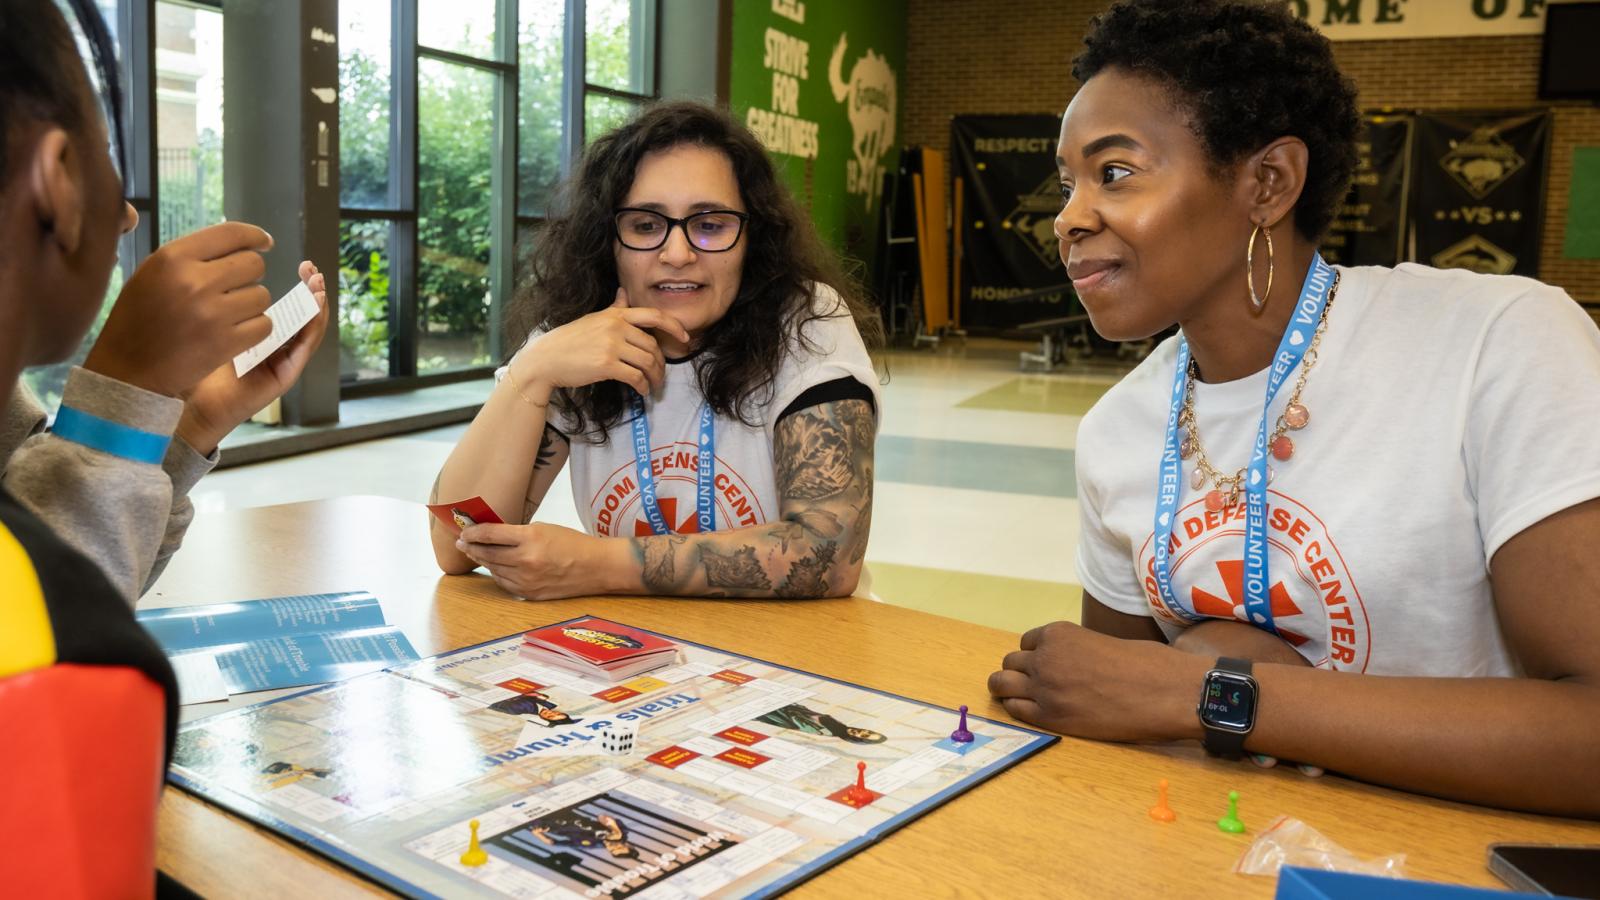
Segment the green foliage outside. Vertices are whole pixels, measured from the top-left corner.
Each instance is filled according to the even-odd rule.
[[[421,59],[418,77],[417,315],[419,373],[490,364],[500,353],[489,346],[491,173],[495,146],[494,99],[496,75],[439,60]],[[520,4],[518,79],[518,214],[541,216],[560,173],[562,80],[561,4],[527,0]],[[340,292],[340,338],[345,376],[384,377],[390,373],[391,311],[388,222],[347,220],[341,229]],[[341,191],[346,207],[390,207],[390,76],[387,63],[357,50],[341,57]],[[598,83],[628,83],[630,0],[590,0],[590,76]]]

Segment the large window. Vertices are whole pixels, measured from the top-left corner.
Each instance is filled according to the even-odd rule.
[[[528,241],[543,219],[556,184],[587,135],[614,126],[655,94],[655,0],[340,0],[341,106],[341,376],[346,384],[458,377],[487,370],[505,355],[501,329]],[[569,28],[584,22],[584,40],[573,42]]]
[[[221,11],[161,0],[155,6],[156,67],[155,74],[159,241],[163,243],[223,220],[223,27]]]
[[[341,380],[350,385],[467,377],[497,363],[507,351],[501,329],[531,237],[538,232],[558,182],[588,138],[616,125],[656,95],[657,0],[338,0],[340,69],[340,189],[339,329]],[[119,43],[129,155],[128,196],[142,218],[136,231],[124,239],[101,322],[126,275],[159,244],[223,219],[223,5],[221,0],[98,0]],[[53,408],[68,370],[68,363],[26,372],[29,385]],[[72,362],[82,361],[99,330],[98,322]]]
[[[654,95],[655,4],[628,0],[589,0],[585,12],[585,72],[584,131],[587,138],[600,135],[628,119],[643,102]]]

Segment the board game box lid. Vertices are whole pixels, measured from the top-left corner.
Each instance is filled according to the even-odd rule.
[[[527,632],[523,637],[526,644],[565,655],[602,668],[675,651],[678,644],[659,636],[603,619],[590,617],[571,622],[548,626]]]

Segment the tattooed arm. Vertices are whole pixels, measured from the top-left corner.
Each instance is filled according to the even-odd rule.
[[[870,528],[873,488],[874,416],[870,404],[857,398],[816,405],[789,415],[774,427],[774,459],[780,502],[780,519],[769,524],[707,534],[649,536],[626,541],[633,556],[623,575],[631,590],[657,595],[810,598],[849,595],[858,583]]]

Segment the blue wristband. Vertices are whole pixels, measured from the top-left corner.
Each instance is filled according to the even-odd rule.
[[[60,406],[51,431],[58,437],[116,456],[133,461],[158,465],[163,462],[171,437],[133,428],[66,406]]]

